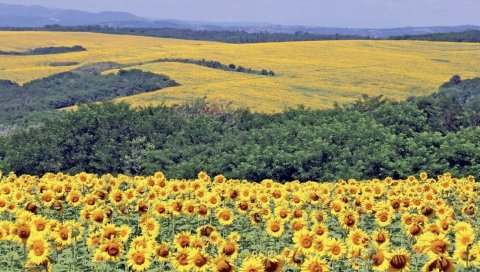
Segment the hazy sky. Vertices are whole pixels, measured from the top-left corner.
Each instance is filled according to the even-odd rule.
[[[290,24],[341,27],[387,27],[410,26],[453,25],[473,24],[480,25],[480,0],[0,0],[4,3],[32,5],[36,4],[50,7],[71,8],[90,11],[102,11],[106,10],[125,11],[144,17],[217,22],[263,22],[283,24]]]

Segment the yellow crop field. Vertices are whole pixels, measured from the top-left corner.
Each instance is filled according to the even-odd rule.
[[[147,177],[142,176],[132,177],[81,173],[73,175],[47,173],[43,177],[9,174],[3,177],[0,171],[0,267],[4,271],[97,271],[262,272],[300,271],[305,272],[347,271],[427,272],[476,271],[480,270],[479,211],[478,193],[480,188],[474,177],[456,178],[447,173],[431,179],[424,173],[399,180],[389,178],[361,181],[353,180],[323,183],[294,181],[281,183],[266,179],[258,183],[231,179],[218,175],[211,178],[206,172],[200,172],[195,180],[167,179],[161,171]]]
[[[191,64],[169,63],[156,63],[133,66],[141,69],[167,75],[183,86],[118,99],[136,106],[179,103],[203,96],[213,100],[229,101],[238,106],[247,106],[256,111],[271,112],[280,111],[286,106],[304,105],[315,108],[329,108],[336,101],[342,103],[352,101],[364,93],[374,96],[382,94],[392,99],[403,99],[412,95],[425,95],[434,91],[454,74],[467,78],[480,76],[480,44],[407,41],[329,41],[241,44],[227,44],[214,42],[167,39],[121,35],[112,35],[88,33],[38,32],[0,32],[0,51],[19,51],[38,47],[83,45],[88,51],[54,55],[32,56],[0,56],[0,79],[7,79],[23,83],[77,67],[50,67],[49,62],[75,61],[83,65],[99,62],[110,61],[126,64],[146,62],[161,58],[180,58],[213,60],[226,64],[233,64],[258,70],[264,69],[274,71],[276,75],[272,77],[216,70]]]

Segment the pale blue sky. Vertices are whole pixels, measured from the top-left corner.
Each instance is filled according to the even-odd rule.
[[[216,22],[257,22],[338,27],[389,27],[412,26],[455,25],[471,24],[480,25],[480,0],[0,0],[0,2],[13,4],[40,5],[51,7],[79,9],[89,11],[103,11],[107,10],[124,11],[145,17]]]

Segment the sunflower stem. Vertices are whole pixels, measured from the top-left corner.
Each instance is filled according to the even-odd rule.
[[[23,245],[23,259],[25,263],[27,260],[27,256],[26,241]]]

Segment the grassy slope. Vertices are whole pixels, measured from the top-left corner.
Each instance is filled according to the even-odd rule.
[[[0,32],[0,50],[19,51],[34,47],[82,45],[89,51],[83,52],[41,56],[0,56],[0,78],[12,80],[21,83],[71,69],[72,67],[50,67],[49,62],[75,61],[83,64],[107,61],[123,63],[141,62],[162,58],[188,58],[213,60],[260,69],[275,70],[277,77],[265,77],[215,70],[190,64],[170,63],[159,63],[136,66],[134,67],[167,75],[183,85],[146,94],[122,98],[136,106],[163,103],[178,103],[201,96],[232,102],[239,106],[248,106],[255,110],[269,112],[278,111],[287,106],[302,104],[317,108],[330,107],[334,101],[343,102],[353,101],[362,93],[373,95],[382,94],[390,98],[401,99],[413,95],[422,95],[430,93],[454,74],[467,78],[480,75],[480,44],[407,41],[332,41],[244,44],[227,44],[211,42],[110,35],[87,33],[35,32]]]

